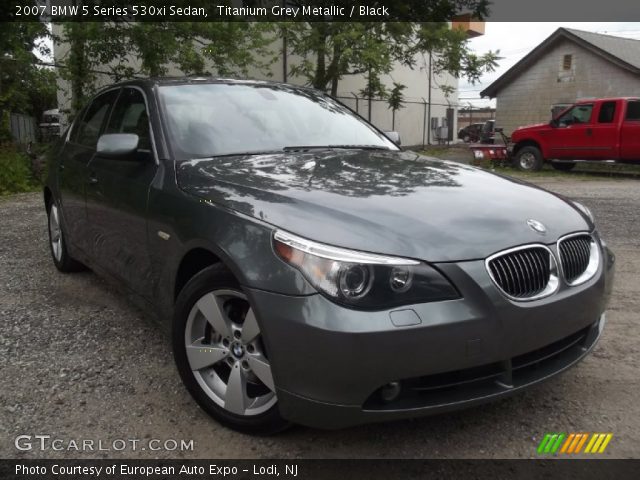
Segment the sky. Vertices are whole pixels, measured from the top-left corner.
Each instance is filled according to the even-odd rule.
[[[485,34],[470,40],[469,45],[473,51],[479,54],[498,50],[500,59],[498,68],[493,72],[484,75],[479,83],[472,85],[461,79],[459,86],[459,103],[464,104],[470,103],[475,106],[495,106],[495,100],[481,99],[479,93],[504,73],[550,35],[558,28],[563,27],[570,28],[640,40],[640,23],[625,22],[496,22],[487,22],[485,26]]]

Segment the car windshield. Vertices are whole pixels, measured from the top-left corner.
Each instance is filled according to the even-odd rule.
[[[159,90],[175,155],[178,160],[237,154],[244,154],[327,147],[341,148],[398,149],[393,143],[342,105],[322,93],[283,85],[240,83],[236,84],[212,83],[162,86]]]

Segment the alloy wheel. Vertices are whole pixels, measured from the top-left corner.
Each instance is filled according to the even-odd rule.
[[[519,158],[520,167],[524,170],[531,170],[535,166],[536,160],[535,156],[534,154],[529,152],[524,152]]]
[[[224,409],[236,415],[251,416],[260,414],[270,409],[277,401],[270,364],[266,354],[255,315],[243,293],[233,290],[216,290],[203,295],[192,307],[187,320],[185,330],[185,346],[189,365],[196,380],[207,396]]]
[[[58,208],[55,203],[51,205],[49,216],[49,227],[51,247],[55,260],[60,262],[62,258],[63,248],[62,242],[63,242]]]

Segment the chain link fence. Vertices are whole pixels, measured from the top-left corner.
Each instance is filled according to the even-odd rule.
[[[335,97],[340,101],[355,111],[362,117],[384,131],[396,131],[400,134],[403,146],[422,147],[428,145],[449,143],[455,141],[457,137],[457,105],[423,101],[404,101],[401,108],[394,112],[390,107],[387,100],[360,96],[354,93],[349,96],[343,94]]]

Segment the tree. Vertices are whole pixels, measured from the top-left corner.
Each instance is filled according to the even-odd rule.
[[[19,112],[39,117],[43,110],[50,108],[55,104],[55,84],[50,82],[51,72],[41,67],[36,52],[42,55],[48,55],[48,49],[42,39],[49,34],[44,24],[36,22],[4,22],[0,31],[0,136],[4,140],[9,139],[9,113],[14,112]]]
[[[487,12],[488,0],[441,0],[433,2],[403,0],[394,3],[390,10],[399,18],[420,18],[422,22],[293,22],[285,25],[290,53],[299,56],[302,60],[291,68],[291,73],[306,78],[311,86],[337,95],[339,80],[347,75],[367,74],[370,85],[374,85],[381,76],[391,72],[395,62],[413,68],[420,53],[431,52],[436,60],[434,71],[446,71],[457,77],[466,76],[472,83],[478,80],[482,74],[495,68],[497,57],[492,51],[480,57],[469,50],[464,32],[452,30],[446,20],[450,19],[461,9],[469,10],[475,17],[482,18]]]
[[[184,75],[204,75],[214,73],[207,70],[207,62],[212,63],[215,73],[222,76],[237,74],[246,75],[248,67],[266,68],[275,58],[275,54],[267,49],[272,29],[265,24],[242,22],[129,22],[119,18],[111,22],[100,23],[80,22],[70,22],[62,24],[62,33],[56,40],[59,45],[68,44],[68,50],[59,60],[60,76],[70,82],[71,104],[71,114],[77,112],[96,88],[99,74],[106,74],[116,81],[137,76],[164,76],[172,66]]]
[[[392,130],[395,130],[395,117],[396,111],[404,107],[403,105],[404,101],[404,94],[402,93],[406,86],[396,82],[392,82],[394,86],[390,93],[388,97],[388,101],[389,107],[392,111]]]

